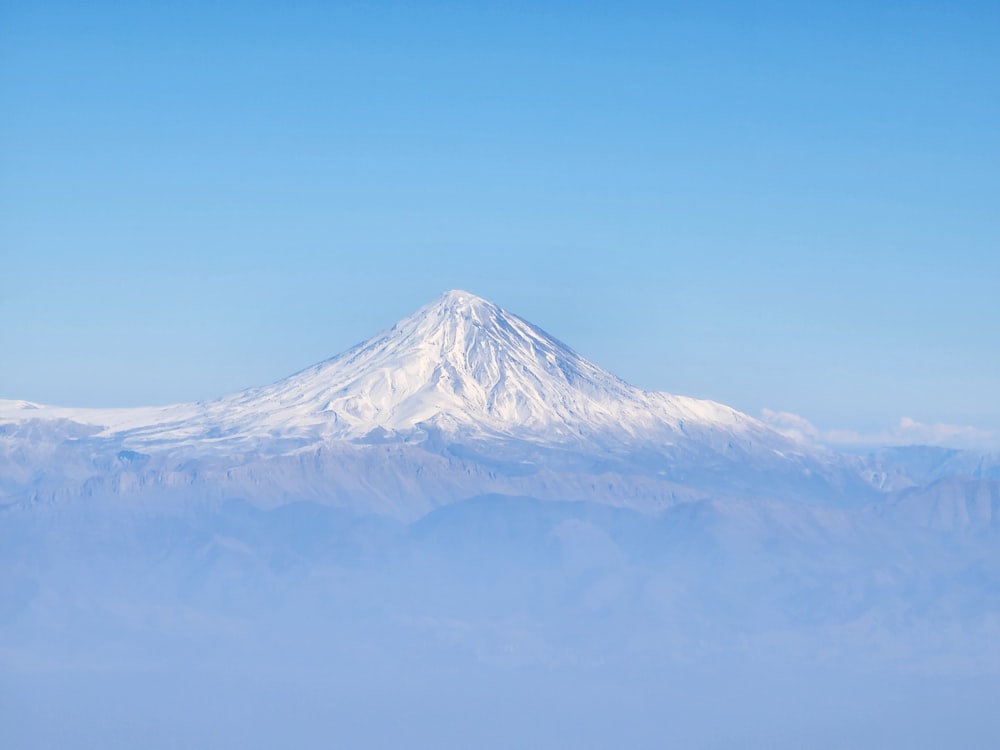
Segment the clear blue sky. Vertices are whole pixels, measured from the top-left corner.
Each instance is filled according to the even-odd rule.
[[[468,289],[516,311],[636,385],[721,400],[754,414],[764,407],[799,412],[823,427],[879,428],[904,416],[1000,430],[1000,4],[984,3],[644,3],[0,2],[0,396],[71,405],[130,405],[205,398],[271,381],[353,345],[451,287]]]

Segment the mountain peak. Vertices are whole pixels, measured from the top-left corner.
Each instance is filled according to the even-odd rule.
[[[472,307],[496,307],[492,302],[464,290],[458,289],[452,289],[440,295],[434,304],[443,307],[453,308]]]
[[[441,321],[456,319],[470,321],[475,321],[481,324],[506,314],[500,307],[489,301],[467,291],[455,289],[445,292],[435,300],[419,310],[406,320],[411,320],[415,318],[434,319]]]

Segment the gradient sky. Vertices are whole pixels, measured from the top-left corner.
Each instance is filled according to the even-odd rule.
[[[985,3],[640,3],[0,2],[0,397],[70,405],[133,405],[209,398],[276,379],[347,348],[451,288],[465,288],[517,312],[636,385],[719,400],[756,415],[764,408],[797,412],[824,429],[884,430],[904,417],[1000,430],[1000,4]]]

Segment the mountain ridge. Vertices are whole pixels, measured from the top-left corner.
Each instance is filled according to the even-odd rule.
[[[748,496],[863,503],[876,491],[855,460],[794,441],[761,422],[720,403],[638,389],[596,365],[528,321],[470,293],[454,289],[350,350],[270,384],[204,402],[127,409],[85,410],[15,402],[0,403],[0,473],[12,478],[0,483],[2,495],[12,499],[70,498],[85,495],[120,496],[240,497],[269,506],[304,498],[407,516],[485,492],[599,502],[655,510],[683,500]]]

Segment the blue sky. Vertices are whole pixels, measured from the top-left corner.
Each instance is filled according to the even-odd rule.
[[[822,429],[883,430],[905,417],[1000,432],[1000,11],[996,3],[691,3],[61,3],[0,3],[0,397],[74,405],[130,405],[206,398],[273,380],[351,346],[450,288],[465,288],[518,312],[636,385],[721,400],[756,415],[764,408],[800,413]]]

